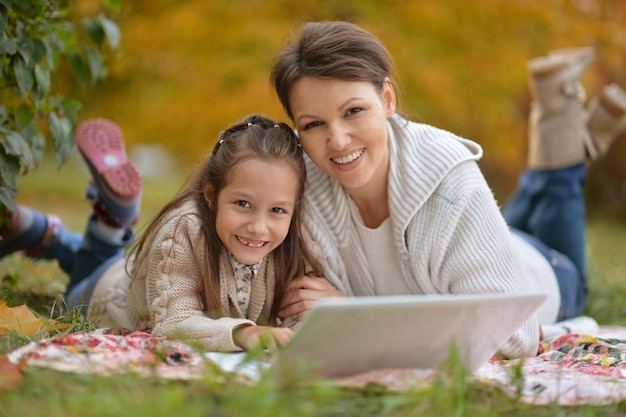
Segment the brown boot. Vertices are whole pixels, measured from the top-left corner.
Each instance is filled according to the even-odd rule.
[[[570,48],[553,51],[547,56],[535,58],[528,62],[529,80],[533,98],[529,120],[529,145],[528,164],[531,169],[555,169],[577,164],[586,161],[589,147],[593,153],[591,138],[586,125],[584,108],[585,92],[580,79],[595,58],[594,49],[588,48]]]
[[[611,84],[604,87],[600,95],[592,100],[589,105],[587,125],[595,146],[597,153],[593,158],[605,155],[615,139],[626,132],[626,93],[621,87],[616,84]]]

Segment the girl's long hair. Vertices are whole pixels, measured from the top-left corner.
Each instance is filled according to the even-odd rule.
[[[299,185],[290,227],[284,242],[268,255],[274,259],[275,269],[275,286],[269,320],[269,324],[277,324],[278,310],[286,292],[286,286],[289,281],[306,274],[324,276],[321,263],[304,243],[302,232],[302,206],[306,174],[302,149],[294,132],[287,124],[278,123],[263,115],[250,115],[221,133],[218,142],[207,159],[197,167],[179,193],[169,202],[162,209],[147,226],[144,232],[131,249],[138,259],[150,249],[150,243],[164,218],[169,212],[189,200],[194,201],[200,214],[206,247],[208,270],[201,271],[203,283],[203,299],[206,312],[212,316],[225,309],[220,300],[220,254],[225,248],[218,236],[215,225],[217,201],[219,193],[229,181],[232,174],[240,163],[255,159],[285,162],[291,167]]]

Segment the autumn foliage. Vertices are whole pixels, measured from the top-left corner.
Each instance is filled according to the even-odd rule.
[[[402,0],[311,0],[306,2],[283,0],[190,0],[182,2],[167,0],[135,0],[122,2],[122,12],[114,17],[122,32],[122,49],[116,56],[106,80],[88,88],[65,83],[63,88],[76,95],[84,105],[80,118],[100,116],[111,118],[122,125],[130,143],[160,143],[186,160],[195,161],[207,153],[221,129],[251,112],[262,112],[282,120],[287,119],[269,87],[268,75],[274,54],[290,31],[306,20],[349,20],[369,29],[383,40],[395,58],[404,109],[416,118],[480,142],[486,150],[481,164],[496,193],[502,197],[512,191],[517,176],[525,165],[527,120],[530,99],[526,79],[526,60],[557,48],[591,45],[597,48],[598,59],[583,80],[590,97],[598,93],[604,84],[615,82],[626,88],[626,3],[620,0],[456,0],[434,1]],[[610,181],[624,181],[626,175],[618,161],[610,160],[602,167]],[[82,14],[93,14],[98,1],[76,2],[76,19]],[[601,183],[607,185],[606,175]]]

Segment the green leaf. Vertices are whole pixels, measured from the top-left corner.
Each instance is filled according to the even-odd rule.
[[[54,33],[49,34],[47,44],[52,54],[55,54],[65,50],[65,44],[61,38],[60,37],[58,32],[54,32]]]
[[[107,74],[106,69],[102,60],[102,59],[96,50],[92,48],[87,48],[86,50],[88,59],[89,67],[91,72],[92,80],[97,80],[105,78]]]
[[[18,160],[15,156],[9,155],[2,151],[0,151],[0,176],[2,180],[2,184],[14,192],[17,190],[18,179],[20,171],[20,166]]]
[[[83,24],[87,32],[90,37],[94,42],[98,48],[101,48],[105,38],[105,32],[101,22],[95,19],[84,19]]]
[[[50,105],[54,108],[58,110],[59,114],[69,119],[74,126],[76,118],[78,112],[82,106],[80,102],[60,96],[54,96],[49,99]]]
[[[24,60],[21,55],[15,55],[13,61],[13,69],[17,83],[18,87],[19,93],[22,97],[27,97],[32,89],[34,81],[31,68],[27,66]]]
[[[27,65],[30,65],[31,61],[32,53],[32,44],[30,39],[26,35],[22,33],[18,38],[16,42],[17,44],[17,51]]]
[[[121,9],[121,0],[102,0],[104,6],[109,9],[115,11],[120,11]]]
[[[36,87],[37,95],[40,100],[48,94],[50,89],[51,81],[50,71],[46,68],[36,64],[34,73],[35,73]]]
[[[117,49],[120,43],[121,37],[121,32],[117,24],[111,20],[107,18],[104,14],[100,14],[99,17],[100,22],[105,33],[110,46],[114,49]]]
[[[33,119],[21,132],[24,138],[28,141],[35,165],[38,166],[42,159],[43,159],[46,142],[45,137],[42,132],[38,130]]]
[[[4,206],[8,209],[13,212],[17,212],[18,208],[14,200],[15,192],[9,189],[4,186],[0,186],[0,204]]]
[[[9,155],[13,155],[18,157],[21,164],[25,169],[29,170],[35,167],[33,156],[28,145],[28,144],[21,134],[15,131],[8,131],[5,135],[6,140],[3,144],[5,152]]]
[[[21,130],[25,128],[29,124],[33,121],[34,117],[34,113],[32,107],[22,102],[17,108],[15,112],[15,116],[16,124],[17,128]]]
[[[4,33],[6,29],[7,25],[7,8],[0,4],[0,33]]]
[[[0,44],[0,54],[14,55],[17,51],[17,45],[14,40],[3,35],[3,39]]]
[[[6,9],[11,10],[12,10],[12,0],[0,0],[0,5],[4,6]]]
[[[40,40],[38,39],[33,39],[31,44],[32,46],[32,51],[33,63],[37,63],[41,61],[46,55],[46,47],[44,43]]]
[[[79,82],[87,82],[89,78],[89,67],[85,61],[82,56],[76,53],[72,53],[68,56],[69,62],[75,77],[77,78]]]
[[[12,211],[17,211],[17,206],[15,205],[14,198],[16,193],[19,177],[20,167],[16,157],[5,154],[0,147],[0,204]]]
[[[72,129],[72,124],[68,118],[60,117],[55,113],[51,112],[48,117],[48,123],[51,129],[54,140],[55,149],[58,163],[58,166],[61,167],[74,148],[75,144],[74,139],[71,133]]]

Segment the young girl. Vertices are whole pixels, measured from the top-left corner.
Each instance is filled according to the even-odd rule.
[[[71,275],[66,296],[68,308],[81,306],[86,315],[100,326],[150,330],[153,334],[195,340],[209,351],[232,351],[249,348],[264,340],[270,347],[284,345],[293,333],[278,317],[278,309],[289,281],[309,273],[322,274],[321,267],[305,244],[301,229],[301,209],[305,171],[302,150],[290,126],[253,114],[222,132],[211,154],[197,169],[186,186],[159,213],[132,247],[130,257],[124,257],[124,250],[133,239],[132,226],[137,219],[141,190],[141,178],[125,155],[122,134],[115,124],[105,120],[91,120],[80,125],[76,132],[77,144],[93,176],[88,195],[94,208],[84,236],[69,233],[57,219],[23,207],[0,243],[0,256],[19,250],[26,250],[27,255],[59,260],[60,266]]]

